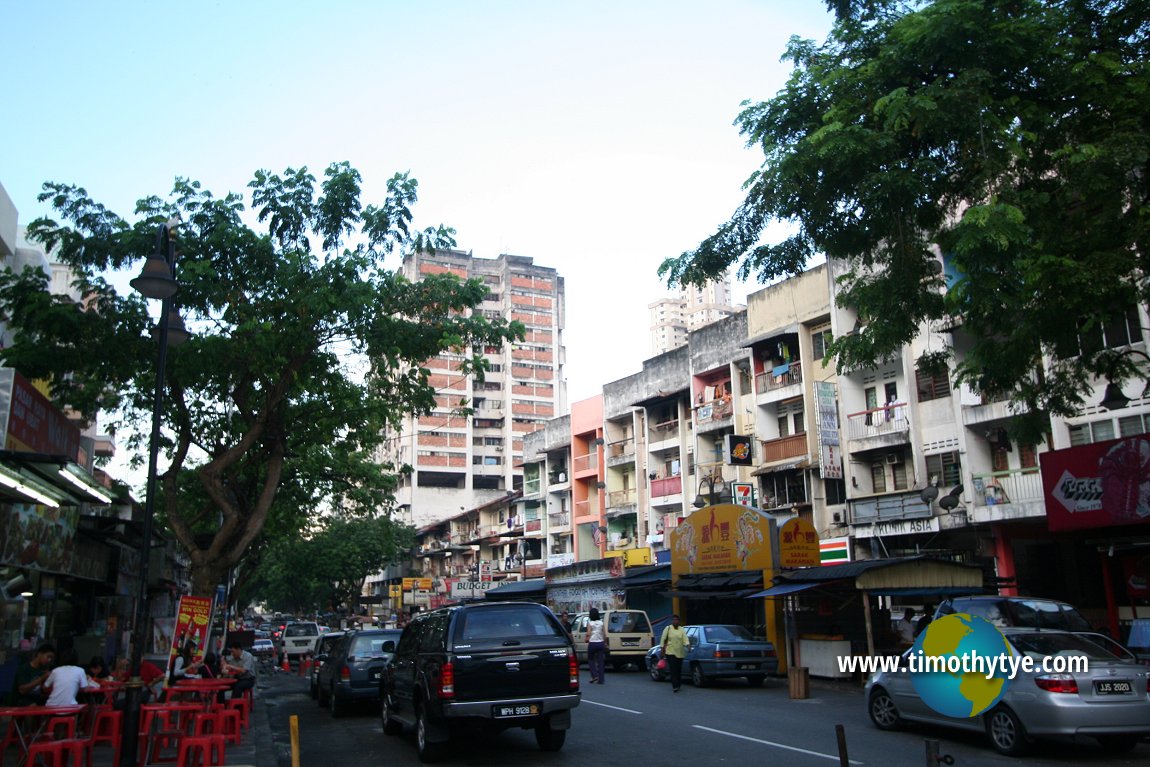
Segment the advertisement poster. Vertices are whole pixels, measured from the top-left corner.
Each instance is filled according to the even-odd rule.
[[[672,531],[672,574],[766,570],[774,567],[775,521],[762,512],[733,504],[721,504],[698,510]]]
[[[1144,436],[1098,442],[1041,454],[1040,460],[1048,526],[1051,531],[1079,530],[1119,525],[1150,524],[1150,439]]]
[[[172,644],[168,660],[168,669],[172,668],[172,662],[182,646],[191,645],[193,663],[202,660],[209,637],[209,629],[212,613],[213,600],[209,597],[186,596],[181,596],[176,617]]]

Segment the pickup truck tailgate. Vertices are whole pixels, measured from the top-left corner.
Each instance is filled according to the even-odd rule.
[[[461,701],[512,696],[553,695],[570,691],[569,649],[565,646],[550,644],[545,647],[531,647],[515,646],[508,647],[476,649],[457,648],[453,660],[454,666],[456,699]]]

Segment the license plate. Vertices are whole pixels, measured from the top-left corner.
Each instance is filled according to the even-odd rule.
[[[758,668],[757,664],[738,664],[738,670],[754,670]]]
[[[370,672],[370,677],[371,681],[379,681],[382,676],[381,670],[374,670]]]
[[[640,645],[640,640],[623,640],[621,644],[624,646],[632,647]]]
[[[1094,686],[1096,694],[1103,695],[1128,694],[1133,692],[1132,682],[1128,681],[1122,680],[1120,681],[1096,681]]]
[[[498,705],[493,707],[493,715],[497,718],[506,718],[538,715],[540,710],[540,704],[535,703],[530,704],[508,705]]]

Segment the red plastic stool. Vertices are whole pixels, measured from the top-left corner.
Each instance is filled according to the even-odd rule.
[[[242,714],[240,709],[230,707],[221,709],[217,713],[219,720],[220,728],[218,732],[223,735],[228,743],[239,744],[242,739]]]
[[[75,739],[76,735],[76,718],[72,716],[52,716],[44,728],[42,733],[36,740],[52,740]],[[63,736],[60,735],[62,730]]]
[[[123,712],[118,710],[110,709],[98,709],[95,714],[90,737],[92,746],[104,743],[112,745],[114,751],[113,756],[113,765],[119,765]]]
[[[178,759],[176,767],[197,767],[202,764],[206,767],[216,767],[224,764],[225,744],[223,735],[214,734],[206,735],[187,736],[181,740]]]
[[[240,722],[245,731],[250,728],[250,715],[252,702],[250,697],[245,696],[238,698],[232,698],[227,701],[227,707],[230,709],[238,710],[240,715]]]
[[[36,765],[39,759],[43,759],[42,763],[50,767],[66,767],[70,756],[72,767],[81,767],[84,761],[86,747],[89,741],[81,739],[71,739],[55,740],[37,740],[28,746],[26,763],[30,765]]]

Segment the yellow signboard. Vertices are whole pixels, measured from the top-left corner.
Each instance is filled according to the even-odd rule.
[[[432,589],[433,579],[429,578],[403,578],[403,591],[429,591]]]
[[[772,519],[760,511],[733,504],[722,504],[704,508],[692,514],[671,532],[672,574],[773,570],[772,543]]]
[[[797,516],[783,524],[779,532],[779,567],[784,568],[794,568],[820,566],[820,555],[819,536],[810,521]]]

